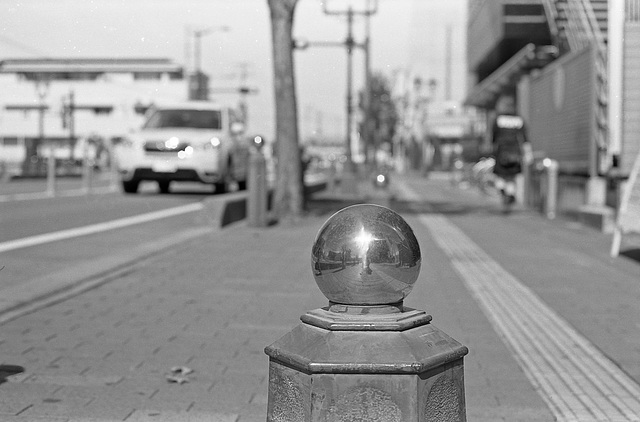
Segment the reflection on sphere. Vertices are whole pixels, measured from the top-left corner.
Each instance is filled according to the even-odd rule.
[[[316,237],[312,250],[312,266],[315,279],[321,291],[331,302],[352,305],[375,305],[396,303],[402,301],[411,290],[419,274],[421,261],[420,248],[411,228],[402,217],[390,209],[375,205],[367,204],[348,207],[338,212],[327,220]]]

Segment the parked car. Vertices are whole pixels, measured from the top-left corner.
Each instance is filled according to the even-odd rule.
[[[217,192],[225,192],[233,182],[243,189],[246,185],[249,154],[249,146],[244,138],[242,125],[234,121],[234,110],[209,102],[193,101],[188,102],[153,106],[148,110],[142,127],[122,139],[115,148],[115,156],[123,190],[127,193],[137,193],[141,181],[146,180],[157,181],[160,192],[167,193],[172,182],[193,181],[214,185]]]

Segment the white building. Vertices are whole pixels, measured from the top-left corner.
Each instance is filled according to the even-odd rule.
[[[124,135],[131,129],[141,124],[143,110],[155,101],[171,101],[187,99],[187,82],[181,66],[162,58],[129,58],[125,59],[107,58],[103,59],[10,59],[0,61],[0,163],[5,168],[14,168],[22,163],[26,155],[43,155],[41,138],[46,143],[53,142],[59,150],[66,147],[70,152],[76,139],[96,137],[106,140]]]
[[[70,95],[74,96],[74,136],[81,137],[95,133],[104,136],[115,136],[123,133],[140,122],[140,115],[135,112],[135,105],[146,105],[157,100],[182,100],[186,98],[187,88],[182,67],[166,59],[17,59],[0,61],[0,137],[40,137],[40,109],[43,109],[43,138],[61,139],[70,136],[70,124],[63,125],[64,104],[69,105]]]

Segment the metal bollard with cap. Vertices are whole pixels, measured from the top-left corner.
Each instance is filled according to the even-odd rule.
[[[310,311],[301,316],[301,324],[265,349],[269,359],[269,382],[267,422],[309,422],[356,421],[379,422],[466,421],[464,389],[463,358],[468,352],[467,348],[431,324],[432,317],[423,311],[405,307],[402,302],[412,289],[421,268],[421,257],[419,245],[411,228],[401,216],[386,207],[367,204],[344,208],[328,219],[318,233],[312,248],[311,265],[317,285],[329,301],[328,306]]]

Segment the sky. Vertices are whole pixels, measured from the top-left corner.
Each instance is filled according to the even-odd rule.
[[[214,29],[201,39],[201,68],[211,76],[211,88],[237,87],[245,68],[247,85],[257,88],[257,93],[249,98],[250,128],[270,136],[273,132],[273,81],[268,0],[0,0],[0,60],[11,58],[124,57],[167,57],[188,68],[194,67],[192,30]],[[395,72],[410,71],[426,80],[437,79],[436,99],[444,99],[447,28],[451,28],[451,99],[463,100],[466,90],[465,36],[466,18],[466,0],[378,0],[377,13],[370,18],[371,69],[391,77]],[[294,53],[300,126],[302,137],[315,130],[329,136],[341,136],[345,131],[347,64],[347,53],[345,47],[311,47]],[[347,33],[346,18],[324,14],[322,0],[299,0],[294,18],[294,38],[311,41],[344,41]],[[362,88],[364,77],[364,54],[357,48],[353,55],[354,93]],[[357,42],[364,42],[364,18],[354,20],[354,35]],[[325,0],[326,6],[332,10],[342,8],[346,1],[361,2],[365,0]],[[236,97],[226,94],[219,98],[223,101],[236,101]]]

